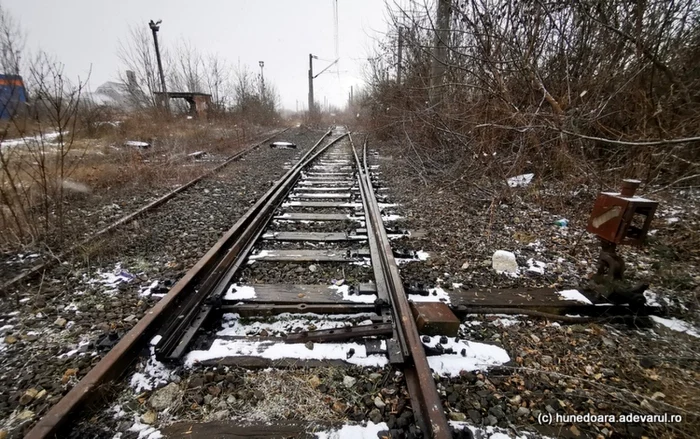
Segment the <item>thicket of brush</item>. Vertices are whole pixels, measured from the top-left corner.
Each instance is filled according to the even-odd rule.
[[[526,171],[538,173],[538,177],[562,179],[578,184],[604,182],[614,185],[620,177],[637,177],[647,184],[685,186],[697,185],[700,180],[700,4],[694,0],[534,1],[502,0],[438,1],[446,13],[436,14],[437,2],[417,0],[387,7],[394,27],[379,44],[367,70],[370,84],[357,103],[362,122],[378,134],[402,143],[406,158],[422,179],[471,177],[486,174],[503,178]],[[397,77],[399,32],[403,44],[400,81]]]

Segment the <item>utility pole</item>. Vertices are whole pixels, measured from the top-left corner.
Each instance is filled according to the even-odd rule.
[[[159,48],[157,33],[159,31],[161,20],[156,21],[155,23],[152,19],[149,23],[149,26],[152,31],[154,40],[155,49],[161,84],[161,91],[163,94],[163,100],[165,108],[169,113],[169,98],[168,98],[164,74],[162,64]]]
[[[313,73],[313,59],[317,57],[309,53],[309,62],[308,79],[309,83],[308,102],[308,108],[309,116],[312,117],[314,112],[314,101],[313,78],[314,80]]]
[[[402,68],[402,63],[403,41],[403,36],[402,27],[398,27],[398,43],[397,66],[397,84],[399,85],[401,84]]]
[[[445,68],[447,60],[447,45],[449,41],[450,29],[451,0],[438,0],[434,47],[431,72],[430,97],[431,106],[437,105],[440,101],[442,96],[442,86],[444,82]]]
[[[260,70],[261,86],[261,99],[264,99],[265,93],[265,87],[263,71],[264,65],[264,61],[259,61]]]

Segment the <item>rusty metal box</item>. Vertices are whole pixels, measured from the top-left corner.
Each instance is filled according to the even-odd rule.
[[[601,192],[595,202],[587,228],[588,231],[611,243],[618,244],[641,245],[646,237],[658,203],[632,194],[628,196],[624,193]]]
[[[461,322],[454,314],[451,310],[448,305],[442,302],[419,302],[415,303],[411,302],[411,309],[417,324],[418,330],[420,334],[431,335],[436,335],[457,336]]]

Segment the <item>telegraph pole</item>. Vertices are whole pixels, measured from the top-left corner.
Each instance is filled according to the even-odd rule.
[[[260,70],[261,86],[261,98],[264,98],[265,92],[265,87],[263,71],[264,65],[264,61],[259,61]]]
[[[447,60],[447,45],[449,41],[450,29],[451,0],[438,0],[437,5],[437,14],[435,34],[435,42],[434,46],[431,72],[430,103],[434,106],[440,102],[442,95],[442,86],[444,82],[445,68]]]
[[[314,112],[314,101],[313,78],[313,58],[318,58],[311,54],[309,54],[309,62],[308,79],[309,83],[308,102],[308,111],[311,118]]]
[[[167,93],[165,79],[162,64],[159,48],[157,33],[159,31],[161,20],[156,21],[155,23],[152,19],[149,23],[149,26],[152,31],[154,40],[155,49],[161,84],[161,91],[162,91],[164,100],[163,100],[165,108],[169,111],[169,99]]]
[[[402,68],[402,63],[403,41],[403,36],[402,27],[398,27],[398,45],[397,68],[397,84],[399,85],[401,84]]]

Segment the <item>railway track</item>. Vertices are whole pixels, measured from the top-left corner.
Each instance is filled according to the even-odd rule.
[[[5,282],[0,284],[0,297],[5,297],[12,288],[38,275],[59,262],[64,260],[79,249],[139,218],[145,214],[161,206],[174,198],[179,194],[191,188],[204,179],[210,176],[264,144],[286,132],[290,128],[285,128],[274,133],[229,157],[222,162],[195,178],[160,197],[137,210],[120,218],[107,226],[102,228],[51,258],[33,266]]]
[[[280,179],[170,291],[74,388],[39,421],[26,437],[31,438],[51,437],[65,428],[85,404],[95,399],[106,385],[124,375],[139,352],[150,342],[155,359],[174,366],[183,365],[192,368],[220,365],[257,368],[275,366],[310,366],[343,363],[380,366],[390,364],[402,373],[410,398],[415,430],[426,437],[443,438],[452,437],[399,272],[384,224],[366,145],[357,148],[349,133],[337,133],[327,144],[321,139]],[[277,333],[272,329],[259,332],[253,336],[234,331],[228,335],[220,329],[238,325],[240,319],[269,321],[284,313],[306,315],[307,326]],[[279,278],[280,268],[292,264],[299,275],[294,282],[268,282]],[[308,273],[320,272],[319,278],[333,277],[331,283],[301,283]],[[260,269],[269,275],[259,277]]]

